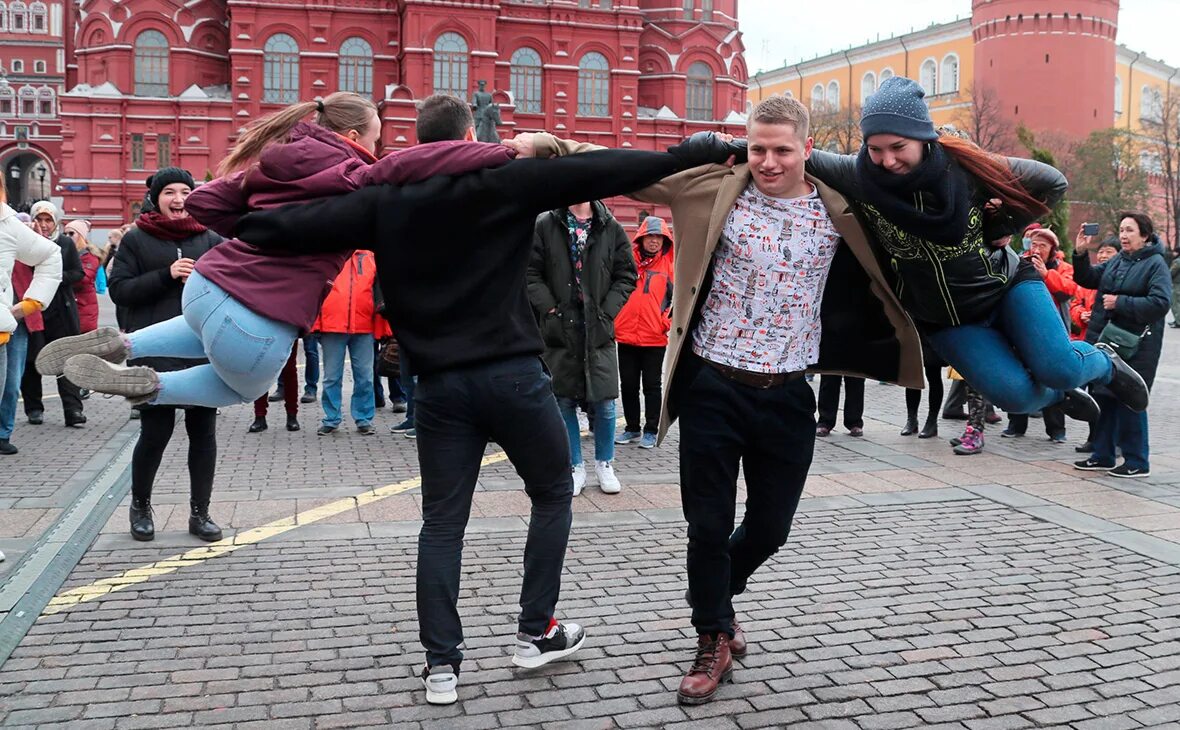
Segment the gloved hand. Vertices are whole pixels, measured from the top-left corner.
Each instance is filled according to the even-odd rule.
[[[28,315],[43,310],[43,304],[35,300],[26,298],[12,306],[11,312],[16,319],[20,320]]]
[[[684,141],[668,148],[668,152],[678,159],[683,169],[687,169],[708,164],[724,164],[732,157],[737,157],[739,153],[743,162],[745,158],[745,148],[744,141],[740,145],[735,142],[725,142],[713,132],[697,132]]]

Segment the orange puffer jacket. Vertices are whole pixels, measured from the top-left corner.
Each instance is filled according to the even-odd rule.
[[[312,328],[313,332],[352,334],[373,334],[380,318],[376,310],[374,292],[376,269],[373,252],[366,250],[357,250],[348,259],[333,283],[331,291],[323,303],[319,314]]]
[[[651,216],[644,220],[633,237],[633,250],[637,264],[638,276],[636,287],[614,321],[616,341],[622,344],[645,347],[666,347],[668,343],[668,332],[671,326],[670,309],[672,298],[674,270],[674,240],[667,222],[657,217]],[[641,256],[641,241],[645,235],[661,235],[665,238],[663,248],[655,256],[645,259]]]

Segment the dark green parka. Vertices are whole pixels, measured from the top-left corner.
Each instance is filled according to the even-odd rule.
[[[539,215],[536,223],[533,249],[527,276],[528,297],[538,317],[545,346],[544,359],[553,376],[553,386],[556,396],[593,402],[618,398],[618,366],[613,322],[636,286],[637,272],[630,241],[622,227],[600,201],[592,202],[593,221],[583,255],[582,280],[584,303],[580,308],[575,291],[565,207]]]

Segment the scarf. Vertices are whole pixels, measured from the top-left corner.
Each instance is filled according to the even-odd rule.
[[[147,234],[156,238],[167,241],[178,241],[190,238],[204,232],[209,229],[190,216],[186,216],[182,218],[170,218],[158,212],[153,211],[148,213],[141,213],[136,221],[136,226]]]
[[[863,192],[865,202],[875,207],[885,219],[905,232],[936,244],[956,245],[961,243],[966,233],[971,202],[971,190],[967,175],[947,154],[940,144],[930,143],[926,157],[921,164],[909,172],[901,175],[890,173],[870,160],[866,146],[862,146],[856,161],[857,176]]]
[[[584,292],[582,288],[582,276],[584,260],[584,254],[593,222],[593,215],[585,220],[578,219],[572,212],[566,210],[566,223],[569,236],[569,252],[573,269],[574,287],[578,302],[584,302]]]

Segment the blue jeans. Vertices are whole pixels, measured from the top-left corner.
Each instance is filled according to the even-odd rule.
[[[595,454],[595,461],[612,461],[614,456],[614,442],[616,419],[615,400],[594,401],[590,405],[594,428]],[[580,432],[577,415],[577,400],[560,397],[556,399],[569,436],[572,465],[583,464],[580,439]]]
[[[1091,383],[1106,384],[1111,378],[1112,366],[1109,356],[1085,342],[1071,342],[1060,315],[1045,285],[1038,281],[1026,281],[1009,288],[988,323],[950,327],[927,333],[927,339],[937,352],[989,401],[1009,413],[1030,413],[1061,401],[1065,391]]]
[[[320,378],[320,371],[319,336],[315,334],[308,334],[303,337],[303,347],[305,358],[305,382],[304,391],[313,394],[317,391]]]
[[[21,321],[12,334],[8,344],[0,348],[6,351],[6,364],[0,368],[0,416],[0,439],[10,439],[14,429],[17,403],[20,392],[21,381],[26,359],[29,338],[26,325]]]
[[[1150,470],[1148,418],[1147,412],[1139,413],[1132,411],[1109,395],[1099,393],[1094,395],[1101,408],[1101,414],[1092,434],[1093,461],[1112,466],[1116,464],[1116,447],[1122,452],[1126,465],[1133,469]]]
[[[286,363],[298,333],[297,327],[256,314],[216,285],[194,271],[187,281],[182,296],[182,315],[128,334],[131,358],[152,357],[169,357],[185,359],[208,359],[209,363],[179,371],[159,373],[161,387],[152,405],[190,405],[216,408],[241,403],[249,403],[266,394]]]
[[[321,402],[324,413],[323,426],[338,427],[342,421],[341,404],[345,351],[349,357],[354,384],[350,406],[351,415],[358,426],[371,423],[375,415],[374,380],[374,359],[373,338],[371,334],[319,333],[323,362],[323,386]]]

